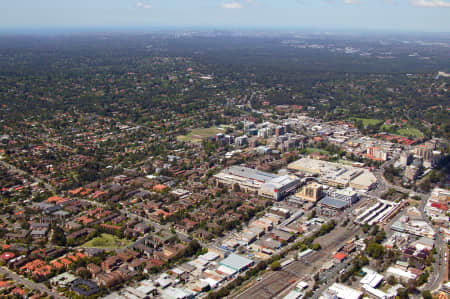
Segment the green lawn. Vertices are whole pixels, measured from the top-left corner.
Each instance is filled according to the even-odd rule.
[[[132,243],[131,241],[120,239],[117,237],[110,234],[102,233],[100,236],[93,239],[89,241],[82,245],[80,246],[82,247],[95,248],[116,248],[125,247]]]
[[[424,137],[424,134],[419,130],[415,128],[401,128],[396,131],[398,135],[409,137],[417,138],[421,138]]]
[[[331,154],[327,151],[322,149],[314,148],[306,148],[305,150],[307,154],[314,153],[319,153],[324,155],[328,155]]]
[[[188,134],[184,135],[177,136],[177,140],[182,141],[188,142],[201,143],[204,138],[210,137],[215,135],[218,133],[223,133],[226,131],[222,128],[218,127],[213,127],[209,128],[200,128],[192,129]]]
[[[383,124],[380,128],[380,130],[378,131],[383,132],[387,132],[394,126],[390,125]]]
[[[356,117],[354,117],[350,119],[356,121],[361,120],[363,124],[365,128],[366,127],[369,125],[377,125],[384,121],[377,119],[355,118]]]
[[[390,132],[397,135],[414,138],[422,138],[425,136],[424,135],[421,131],[417,129],[412,127],[402,128],[398,129],[393,132],[391,130],[392,126],[383,124],[380,128],[380,132]]]

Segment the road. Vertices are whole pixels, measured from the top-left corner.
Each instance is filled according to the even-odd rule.
[[[23,284],[26,288],[30,289],[51,295],[55,298],[57,298],[62,299],[67,297],[65,297],[53,292],[44,285],[44,284],[40,283],[36,283],[29,280],[21,276],[10,270],[5,267],[1,267],[0,269],[0,273],[14,280],[19,283]]]
[[[376,196],[380,196],[391,188],[399,192],[418,196],[423,200],[427,198],[427,194],[425,194],[418,192],[399,186],[391,184],[390,182],[385,179],[384,174],[384,170],[388,167],[394,164],[394,162],[398,159],[398,155],[393,157],[392,158],[392,159],[387,161],[380,166],[380,169],[374,170],[373,173],[376,177],[378,181],[378,185],[374,192]]]
[[[2,160],[0,160],[0,164],[6,168],[17,173],[22,175],[31,177],[34,181],[42,184],[49,190],[54,193],[56,192],[55,188],[54,187],[43,180],[39,178],[34,176],[23,170],[19,169],[13,165],[6,162]]]
[[[437,249],[437,253],[435,257],[435,262],[433,266],[434,270],[431,274],[428,282],[422,288],[426,290],[435,291],[440,288],[442,282],[446,279],[447,271],[447,259],[444,257],[447,252],[447,247],[444,243],[441,235],[438,229],[435,228],[429,219],[428,215],[425,212],[425,206],[428,199],[429,195],[421,193],[399,186],[393,185],[387,181],[384,177],[383,173],[385,168],[393,164],[396,159],[397,158],[393,158],[382,165],[379,170],[375,171],[374,173],[381,184],[380,188],[384,193],[386,187],[391,188],[399,192],[413,194],[421,198],[421,202],[419,210],[423,219],[432,227],[436,234],[435,247]]]
[[[447,252],[447,247],[444,243],[443,239],[438,229],[435,228],[431,222],[428,216],[425,212],[425,208],[427,200],[423,198],[419,209],[424,220],[432,227],[436,234],[435,247],[437,251],[435,258],[435,262],[433,266],[434,270],[431,274],[428,281],[423,288],[426,290],[435,291],[439,288],[442,282],[446,279],[447,271],[447,261],[445,255]]]

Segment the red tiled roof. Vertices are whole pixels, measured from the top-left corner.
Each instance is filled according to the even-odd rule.
[[[348,256],[344,253],[340,252],[339,252],[334,255],[334,259],[343,260]]]
[[[0,258],[5,261],[7,261],[15,257],[15,254],[11,252],[4,252],[1,256]]]
[[[445,211],[449,210],[447,209],[449,208],[445,205],[433,202],[431,205],[432,207]]]

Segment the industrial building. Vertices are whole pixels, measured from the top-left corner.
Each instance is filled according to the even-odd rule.
[[[242,272],[246,270],[254,264],[255,263],[251,260],[242,256],[234,254],[230,254],[227,258],[223,259],[219,264],[226,267],[230,268],[238,272]]]
[[[319,211],[321,215],[330,216],[334,216],[338,214],[341,211],[350,206],[350,203],[346,201],[341,200],[332,198],[328,196],[325,196],[324,198],[319,201],[318,206],[320,207],[320,211]]]
[[[278,177],[277,175],[256,170],[251,168],[239,166],[232,166],[225,169],[219,173],[214,176],[217,182],[217,183],[232,187],[239,186],[242,191],[251,192],[258,192],[262,185],[267,182]]]
[[[355,167],[319,160],[307,158],[303,158],[288,165],[288,169],[307,175],[318,175],[321,182],[331,186],[340,187],[347,187],[349,186],[355,189],[362,190],[369,190],[376,186],[377,181],[375,176],[370,171]]]
[[[367,285],[371,287],[372,288],[377,288],[384,279],[384,277],[376,272],[376,271],[364,267],[363,270],[366,274],[360,281],[360,284],[363,285]]]
[[[262,185],[259,191],[259,195],[265,197],[272,198],[276,200],[280,200],[293,191],[298,187],[300,183],[300,179],[294,178],[286,175],[284,176],[280,176],[273,179],[267,182]]]
[[[341,200],[349,203],[350,205],[355,203],[357,202],[359,198],[357,193],[351,189],[347,188],[348,189],[336,189],[329,192],[329,196],[335,199]]]
[[[363,294],[363,292],[354,289],[345,285],[337,283],[335,283],[320,297],[323,298],[328,298],[349,299],[358,299],[362,298]]]
[[[379,200],[376,204],[367,209],[355,219],[355,223],[363,225],[363,224],[367,224],[371,226],[377,223],[383,222],[388,219],[397,212],[400,207],[401,209],[401,204],[385,201]]]
[[[256,170],[251,168],[239,166],[231,166],[214,176],[217,183],[225,185],[235,189],[239,186],[240,190],[248,192],[257,192],[261,196],[278,200],[282,199],[288,194],[296,189],[300,185],[300,180],[294,177],[288,176],[281,176]]]

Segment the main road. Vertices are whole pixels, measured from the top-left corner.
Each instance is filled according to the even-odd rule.
[[[420,197],[421,201],[420,207],[419,209],[422,217],[433,229],[436,235],[435,246],[437,252],[434,265],[434,269],[430,276],[428,281],[423,288],[423,289],[432,291],[436,291],[440,286],[442,282],[446,279],[447,271],[447,257],[445,256],[447,253],[447,247],[438,229],[433,225],[428,216],[425,212],[425,206],[430,195],[411,190],[403,187],[394,185],[387,181],[384,176],[384,169],[389,166],[392,165],[396,158],[393,158],[382,165],[379,170],[375,171],[374,173],[381,184],[379,192],[387,187],[391,188],[397,191],[408,194],[408,193],[412,193],[416,196]]]
[[[434,269],[429,278],[429,280],[423,288],[426,290],[435,291],[439,288],[442,282],[446,279],[447,271],[447,247],[438,229],[433,225],[428,216],[425,212],[425,207],[428,199],[422,199],[420,207],[420,211],[423,219],[432,227],[436,235],[435,243],[435,247],[437,251],[434,265]]]

